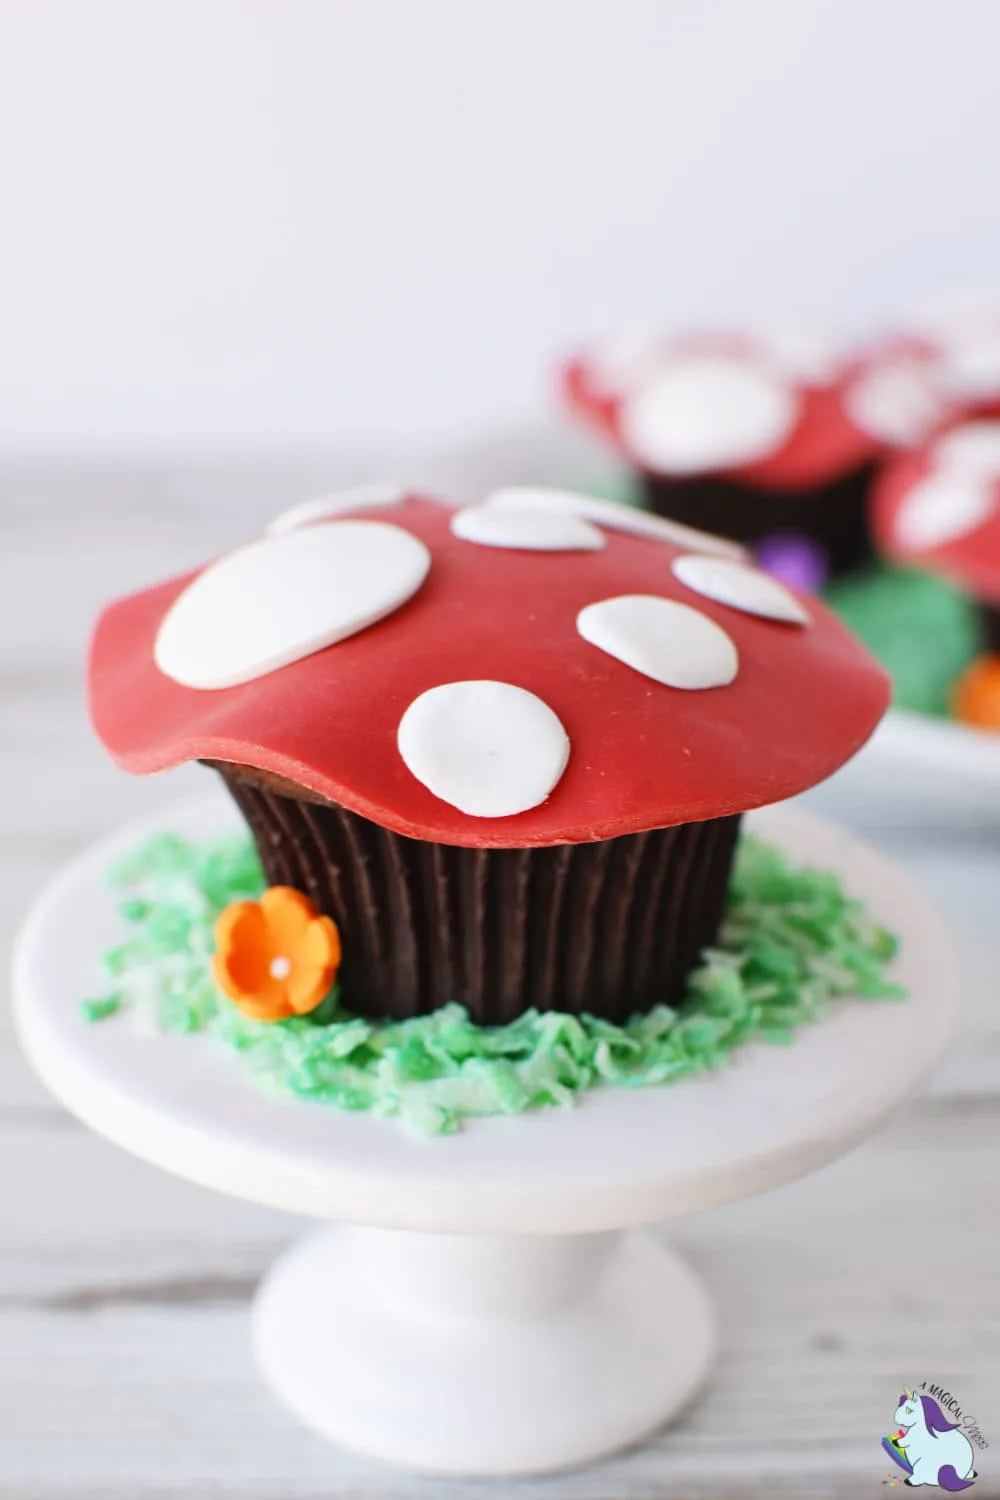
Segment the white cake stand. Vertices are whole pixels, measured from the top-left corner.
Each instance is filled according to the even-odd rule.
[[[205,836],[234,821],[226,800],[215,795],[179,805],[98,845],[66,869],[32,909],[15,953],[14,988],[18,1026],[27,1053],[52,1091],[90,1126],[148,1161],[211,1188],[341,1225],[323,1230],[290,1250],[265,1279],[254,1309],[255,1343],[263,1373],[277,1394],[309,1427],[340,1443],[411,1467],[440,1472],[494,1474],[552,1470],[583,1462],[639,1440],[676,1414],[707,1377],[714,1341],[712,1309],[694,1275],[641,1226],[766,1190],[817,1168],[859,1140],[916,1087],[945,1043],[954,996],[952,960],[937,917],[899,871],[852,836],[787,807],[756,814],[750,824],[798,859],[836,870],[904,942],[897,972],[911,992],[907,1002],[842,1002],[788,1047],[748,1046],[722,1072],[647,1091],[599,1090],[572,1110],[472,1122],[457,1136],[425,1142],[410,1138],[397,1123],[269,1097],[246,1077],[239,1062],[208,1039],[144,1035],[127,1013],[88,1027],[79,1019],[79,1000],[100,990],[99,957],[121,932],[103,877],[113,856],[159,828]]]

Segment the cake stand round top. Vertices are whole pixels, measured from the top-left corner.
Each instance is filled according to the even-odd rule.
[[[148,1161],[203,1185],[287,1211],[400,1229],[477,1234],[587,1233],[656,1221],[768,1189],[832,1159],[863,1135],[919,1084],[947,1040],[955,986],[949,945],[934,911],[898,869],[853,836],[787,805],[752,814],[749,824],[801,862],[835,870],[902,941],[896,974],[910,993],[907,1001],[838,1001],[824,1020],[801,1029],[790,1047],[753,1043],[738,1051],[722,1070],[657,1088],[594,1090],[573,1109],[468,1121],[456,1135],[424,1141],[408,1135],[398,1122],[268,1095],[244,1071],[239,1061],[210,1038],[145,1035],[126,1012],[90,1027],[81,1021],[78,1002],[98,985],[100,956],[117,938],[120,923],[104,877],[115,856],[160,828],[203,837],[233,826],[236,815],[219,793],[176,804],[89,849],[55,880],[29,914],[14,956],[15,1015],[26,1052],[53,1093],[93,1128]]]

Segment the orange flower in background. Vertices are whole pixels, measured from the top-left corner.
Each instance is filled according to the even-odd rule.
[[[330,917],[318,915],[310,899],[292,887],[274,886],[265,891],[259,901],[234,902],[221,913],[215,923],[216,952],[213,961],[213,974],[219,987],[251,1020],[273,1022],[308,1013],[320,1004],[332,986],[342,956],[338,929]]]
[[[983,655],[966,669],[956,685],[953,695],[953,707],[957,717],[965,723],[988,729],[1000,729],[1000,654]]]

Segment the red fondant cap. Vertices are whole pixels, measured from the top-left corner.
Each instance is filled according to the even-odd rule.
[[[599,350],[573,358],[561,371],[561,386],[569,407],[600,432],[635,468],[664,478],[716,473],[756,489],[780,492],[811,488],[835,481],[884,452],[912,441],[940,419],[941,398],[935,388],[931,356],[923,345],[895,340],[867,353],[845,353],[761,334],[706,335],[651,341],[624,349]],[[686,389],[677,397],[685,406],[677,421],[699,421],[703,427],[718,423],[720,458],[714,462],[707,442],[700,461],[673,465],[659,456],[633,415],[655,384],[687,363],[717,355],[772,383],[784,393],[787,403],[785,418],[761,427],[759,448],[735,462],[723,458],[724,427],[732,415],[732,402],[720,396],[718,412],[698,411],[699,394]]]
[[[797,794],[828,777],[863,745],[888,705],[889,680],[840,622],[815,598],[803,602],[811,621],[802,626],[754,616],[692,591],[671,570],[673,559],[694,549],[601,526],[605,544],[598,551],[514,551],[463,540],[451,532],[452,507],[410,496],[374,517],[421,538],[432,558],[424,585],[395,612],[351,637],[241,685],[206,691],[184,687],[154,664],[154,642],[165,613],[195,575],[187,575],[112,603],[97,622],[90,659],[89,698],[95,729],[117,763],[134,773],[152,773],[198,758],[236,762],[278,774],[403,835],[455,845],[513,847],[587,841],[738,812]],[[442,683],[494,679],[535,693],[558,716],[570,740],[569,764],[544,803],[510,817],[472,818],[437,797],[411,774],[397,747],[397,726],[413,699]],[[576,616],[587,604],[635,593],[682,602],[721,626],[739,652],[738,676],[727,686],[688,691],[664,686],[582,638]]]
[[[899,456],[883,468],[873,491],[872,524],[877,545],[891,560],[936,572],[947,577],[986,602],[1000,603],[1000,421],[954,422],[923,447]]]

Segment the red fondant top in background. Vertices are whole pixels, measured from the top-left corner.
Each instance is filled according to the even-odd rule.
[[[797,421],[785,440],[773,451],[750,462],[710,471],[753,489],[782,493],[818,487],[833,482],[872,461],[890,446],[857,424],[845,399],[852,385],[881,364],[904,355],[918,357],[926,351],[912,340],[893,340],[863,355],[846,359],[825,379],[812,381],[786,373],[782,376],[795,393],[799,404]],[[619,413],[631,382],[628,377],[611,387],[602,376],[600,363],[585,355],[569,361],[561,372],[562,391],[570,407],[606,438],[634,468],[644,468],[642,461],[629,448],[622,431]],[[767,365],[766,356],[749,337],[704,337],[665,342],[662,348],[663,364],[676,356],[705,352],[729,354]],[[648,368],[655,373],[658,358],[654,354]],[[677,477],[688,479],[698,475],[685,474]],[[641,369],[635,379],[646,378]]]
[[[554,553],[502,550],[459,540],[448,529],[452,509],[422,498],[379,511],[377,519],[401,526],[424,540],[434,558],[425,584],[405,606],[360,634],[241,686],[213,691],[190,690],[165,677],[153,663],[153,645],[161,619],[192,574],[112,603],[97,622],[90,658],[89,699],[96,731],[118,764],[135,773],[156,772],[199,757],[242,763],[282,775],[405,836],[457,845],[522,847],[592,840],[738,812],[799,793],[830,775],[866,741],[888,705],[889,680],[840,622],[814,598],[805,601],[813,622],[804,628],[757,618],[694,594],[674,577],[669,564],[682,548],[609,530],[603,551]],[[498,679],[534,692],[558,714],[572,743],[567,770],[545,803],[511,818],[471,818],[440,800],[410,774],[397,749],[397,725],[415,697],[438,684],[468,679]],[[619,594],[654,594],[693,606],[720,624],[737,645],[739,674],[730,686],[698,691],[671,689],[644,676],[581,639],[574,622],[583,606]]]
[[[898,457],[884,468],[877,478],[872,499],[872,527],[877,546],[893,561],[940,573],[986,603],[1000,604],[1000,475],[983,481],[988,484],[994,499],[993,514],[980,524],[944,542],[925,548],[909,547],[900,535],[900,519],[914,487],[935,470],[934,442]]]

